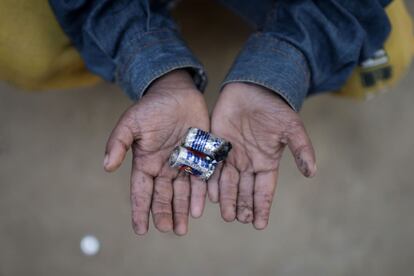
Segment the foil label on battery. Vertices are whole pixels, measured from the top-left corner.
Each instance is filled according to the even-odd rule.
[[[174,149],[174,150],[170,157],[170,166],[178,168],[190,174],[198,176],[203,179],[207,180],[214,172],[217,162],[207,156],[202,156],[197,153],[183,147],[179,146]]]
[[[231,143],[208,132],[195,128],[189,128],[181,146],[176,147],[173,151],[170,157],[170,166],[175,167],[182,171],[199,177],[206,180],[213,174],[216,167],[217,162],[223,161],[227,156],[232,147]]]
[[[191,148],[192,150],[197,151],[209,156],[217,161],[221,161],[225,159],[232,147],[229,142],[221,138],[217,137],[212,134],[197,128],[189,128],[186,136],[183,142],[183,146],[187,148]]]

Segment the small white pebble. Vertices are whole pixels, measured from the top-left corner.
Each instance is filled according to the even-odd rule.
[[[100,247],[100,243],[98,239],[94,236],[92,235],[86,235],[81,239],[80,246],[82,253],[88,256],[92,256],[97,254],[99,251]]]

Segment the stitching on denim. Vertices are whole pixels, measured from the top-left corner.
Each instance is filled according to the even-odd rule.
[[[162,28],[151,31],[147,31],[140,33],[136,36],[127,42],[132,43],[140,40],[144,37],[150,35],[158,35],[161,33],[167,33],[170,35],[177,35],[173,37],[179,37],[178,33],[173,30],[166,28]]]
[[[294,64],[298,65],[300,72],[302,73],[302,81],[308,82],[310,81],[310,77],[309,74],[305,73],[308,71],[301,70],[298,64],[296,63]],[[239,66],[237,60],[236,62],[233,66],[233,68],[238,67],[240,67],[240,64]],[[300,82],[301,80],[292,80],[292,82],[296,84]],[[284,53],[282,54],[286,57],[289,57],[284,54]]]
[[[147,78],[146,85],[141,85],[142,87],[142,91],[145,91],[148,86],[156,79],[165,74],[179,68],[184,68],[188,67],[195,68],[199,68],[197,65],[197,67],[192,63],[191,62],[189,63],[185,61],[179,61],[181,62],[172,63],[167,66],[164,66],[156,71],[152,78]]]
[[[136,48],[135,51],[140,51],[144,49],[148,48],[154,45],[158,44],[162,42],[165,42],[174,41],[174,38],[165,38],[167,39],[162,39],[152,42],[144,44],[141,46]]]
[[[296,64],[300,66],[304,72],[304,75],[308,77],[309,79],[310,72],[306,57],[304,55],[299,49],[290,43],[281,39],[274,37],[265,36],[263,32],[259,32],[255,34],[253,34],[252,38],[261,38],[269,40],[272,40],[281,43],[288,48],[294,50],[295,53],[299,54],[302,59],[304,62],[299,63],[295,60]],[[270,49],[278,52],[279,53],[283,54],[288,57],[292,57],[293,54],[288,53],[283,51],[283,50],[272,47]],[[260,47],[257,42],[253,40],[252,45],[247,45],[247,47],[250,47],[254,49],[259,49]]]
[[[113,59],[102,46],[99,42],[99,41],[95,35],[84,27],[82,27],[83,31],[84,32],[88,34],[95,43],[96,45],[101,51],[111,62],[115,67],[115,63],[116,64]]]
[[[270,48],[270,50],[279,54],[288,59],[289,59],[297,65],[301,71],[302,75],[303,75],[305,80],[307,80],[310,76],[309,70],[306,68],[306,64],[299,62],[294,58],[293,59],[293,54],[291,54],[280,49],[276,48]],[[249,45],[248,44],[247,49],[258,50],[263,48],[257,45]]]
[[[168,39],[163,40],[159,40],[155,42],[149,43],[135,49],[134,48],[134,52],[130,54],[123,58],[127,60],[126,61],[119,69],[119,73],[123,73],[128,71],[131,64],[132,63],[133,63],[135,59],[133,58],[135,57],[144,49],[146,49],[161,42],[166,42],[173,41],[172,37]]]
[[[275,37],[273,37],[265,36],[263,32],[258,32],[260,33],[256,34],[257,36],[262,37],[266,39],[273,40],[275,40],[284,44],[286,44],[287,47],[292,49],[298,53],[304,60],[306,60],[306,56],[302,53],[303,52],[294,45],[292,44],[291,43],[279,38]]]
[[[307,69],[305,64],[301,62],[296,61],[298,60],[292,59],[292,56],[294,55],[286,53],[285,53],[279,49],[275,48],[274,48],[269,49],[274,52],[276,52],[282,55],[286,55],[286,57],[290,59],[301,69],[302,73],[305,76],[306,80],[309,76],[309,70]]]
[[[115,70],[114,75],[115,78],[122,79],[121,75],[129,65],[132,62],[131,59],[134,56],[140,51],[156,44],[160,42],[166,42],[174,40],[175,37],[169,37],[168,39],[160,40],[157,41],[152,43],[148,43],[141,46],[136,49],[135,49],[134,53],[129,55],[125,57],[127,61],[121,68]],[[95,35],[91,31],[84,27],[82,28],[83,32],[88,34],[90,38],[94,41],[95,44],[107,58],[113,65],[115,68],[117,67],[113,57],[109,55],[107,51],[105,49],[100,43],[100,42]],[[171,31],[172,30],[166,28],[163,28],[152,31],[149,31],[145,32],[138,36],[134,39],[128,42],[132,43],[140,39],[145,35],[150,35],[162,33],[170,33]]]
[[[305,77],[305,79],[309,78],[309,70],[304,66],[306,65],[296,60],[295,59],[292,54],[288,53],[276,48],[270,48],[270,50],[281,55],[286,58],[289,59],[297,65],[301,71],[303,76]],[[247,46],[251,49],[256,50],[258,50],[262,47],[258,46],[251,45]]]

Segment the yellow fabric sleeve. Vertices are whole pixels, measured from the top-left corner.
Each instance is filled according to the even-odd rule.
[[[0,0],[0,79],[11,83],[25,89],[37,90],[70,88],[94,84],[99,81],[98,77],[93,75],[86,69],[82,60],[75,48],[71,46],[70,42],[59,26],[49,5],[47,0]]]
[[[337,93],[332,93],[335,95],[354,98],[362,100],[367,99],[387,90],[398,82],[405,74],[409,69],[414,53],[414,36],[412,19],[407,9],[403,0],[395,0],[385,9],[388,15],[392,26],[392,30],[384,48],[389,62],[383,64],[370,67],[366,67],[360,66],[356,68],[351,76],[346,83]],[[368,76],[374,80],[374,85],[367,85],[364,81],[364,76]],[[383,74],[388,71],[390,73]]]

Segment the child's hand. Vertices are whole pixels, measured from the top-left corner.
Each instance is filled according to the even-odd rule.
[[[187,71],[178,70],[167,74],[154,82],[140,101],[132,106],[124,113],[114,129],[107,143],[104,167],[106,171],[114,171],[120,166],[128,150],[132,147],[133,160],[132,164],[131,187],[132,221],[134,230],[138,234],[145,234],[148,230],[150,208],[152,213],[155,227],[164,233],[173,229],[176,234],[181,235],[187,233],[190,194],[191,190],[191,213],[193,217],[200,217],[204,207],[206,191],[206,184],[199,179],[182,175],[178,175],[178,171],[169,167],[168,160],[173,148],[179,144],[189,127],[196,127],[208,131],[209,127],[208,111],[203,96],[196,88]]]
[[[225,86],[214,109],[211,128],[213,133],[232,142],[233,148],[223,166],[221,176],[218,170],[209,181],[209,197],[214,202],[220,200],[221,214],[226,221],[233,221],[236,217],[240,222],[247,223],[253,222],[256,229],[264,229],[267,225],[278,174],[279,163],[284,147],[288,145],[295,159],[298,168],[305,176],[310,177],[314,175],[316,171],[315,157],[313,148],[299,116],[289,105],[276,94],[260,86],[242,83],[230,83]]]

